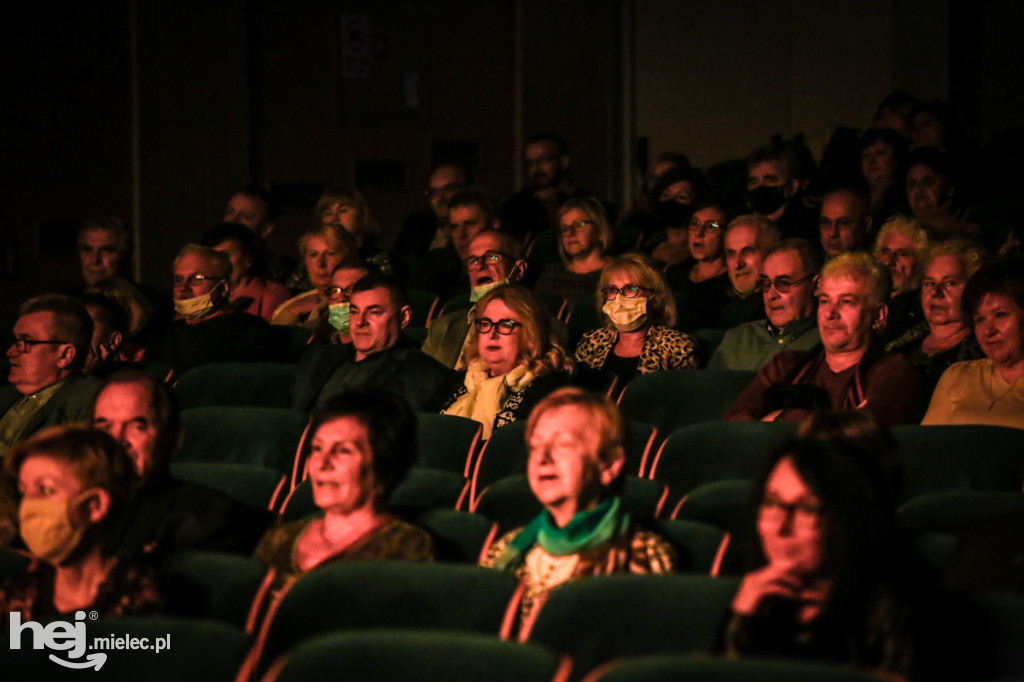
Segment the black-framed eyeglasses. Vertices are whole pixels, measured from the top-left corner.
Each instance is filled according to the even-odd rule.
[[[818,523],[820,511],[820,505],[812,500],[802,500],[792,503],[788,503],[770,495],[764,498],[760,504],[759,513],[763,520],[773,523],[780,523],[791,518],[793,525],[806,529],[815,527]]]
[[[39,340],[20,338],[10,338],[7,347],[14,346],[16,350],[19,354],[28,352],[33,347],[39,345],[61,345],[70,343],[66,341],[54,340]]]
[[[702,231],[707,232],[716,232],[722,230],[720,223],[714,220],[701,221],[695,218],[690,221],[688,227],[689,231],[694,232]]]
[[[565,235],[573,234],[583,229],[584,227],[596,224],[591,220],[580,220],[567,225],[561,225],[559,229],[560,234]]]
[[[206,282],[210,282],[214,283],[221,280],[220,279],[212,276],[208,276],[198,273],[194,273],[186,277],[175,275],[173,278],[173,282],[174,286],[182,286],[186,284],[190,287],[196,286],[198,284]]]
[[[463,183],[449,183],[440,187],[430,188],[424,191],[425,196],[431,198],[446,193],[457,191],[465,186]]]
[[[813,274],[792,281],[789,277],[783,276],[778,277],[773,280],[765,276],[759,277],[759,283],[762,291],[767,292],[771,286],[774,286],[778,292],[784,294],[789,292],[793,286],[812,278]]]
[[[510,319],[491,320],[487,317],[474,319],[474,326],[479,334],[486,334],[490,333],[492,329],[496,329],[500,335],[511,335],[517,327],[521,327],[523,323]]]
[[[613,286],[604,287],[601,291],[607,300],[613,300],[616,296],[620,295],[624,298],[630,299],[639,297],[644,292],[652,292],[652,289],[638,285],[628,284],[620,288]]]
[[[507,258],[512,259],[512,256],[504,253],[492,250],[489,250],[480,256],[471,256],[465,260],[467,267],[477,267],[499,264],[503,258]]]

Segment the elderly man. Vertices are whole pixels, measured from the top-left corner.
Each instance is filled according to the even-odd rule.
[[[724,237],[724,246],[728,275],[731,284],[730,301],[722,310],[715,328],[728,329],[755,319],[764,319],[763,298],[757,294],[762,271],[763,255],[766,249],[777,243],[780,238],[779,230],[773,222],[759,215],[751,214],[741,216],[730,222]]]
[[[823,269],[818,287],[818,325],[823,347],[804,352],[786,351],[775,355],[741,394],[725,416],[725,420],[748,421],[800,421],[816,409],[866,409],[885,425],[917,423],[921,418],[922,398],[916,368],[901,354],[883,354],[879,343],[873,340],[873,332],[884,326],[891,283],[887,271],[878,265],[865,253],[847,253],[830,260]]]
[[[859,192],[850,188],[841,188],[828,192],[823,198],[819,220],[821,246],[827,258],[833,258],[841,253],[864,250],[867,246],[867,239],[872,223],[869,213],[868,199]]]
[[[411,310],[398,283],[387,276],[374,274],[362,278],[352,286],[349,303],[351,346],[334,344],[313,346],[302,356],[298,368],[292,406],[296,410],[307,412],[325,403],[331,396],[346,390],[365,387],[386,388],[408,401],[418,411],[434,411],[440,407],[437,403],[450,395],[457,386],[454,372],[419,350],[414,343],[403,337],[402,330],[409,325]]]
[[[180,373],[197,366],[214,362],[235,361],[242,362],[271,360],[269,323],[262,318],[233,310],[229,300],[231,265],[227,255],[208,247],[191,244],[184,246],[174,262],[173,291],[175,309],[179,316],[165,332],[152,340],[144,359],[165,364]]]
[[[471,290],[469,301],[474,304],[489,290],[506,283],[515,283],[520,281],[526,269],[526,262],[522,256],[522,246],[516,238],[501,230],[487,229],[477,234],[470,244],[466,261]],[[462,308],[447,313],[431,322],[422,351],[450,368],[457,368],[466,336],[470,331],[473,311]]]
[[[118,553],[132,555],[146,554],[164,556],[180,550],[205,550],[235,552],[250,554],[273,518],[269,512],[237,502],[217,491],[202,485],[172,479],[169,462],[181,445],[182,427],[179,407],[173,391],[163,382],[138,370],[121,370],[111,375],[103,384],[96,396],[91,415],[93,426],[110,434],[123,445],[133,460],[140,484],[130,511],[122,515],[123,523],[112,535]]]
[[[23,304],[13,330],[13,339],[7,349],[7,357],[10,364],[8,383],[0,389],[0,458],[13,445],[45,427],[57,424],[80,421],[87,415],[89,402],[99,384],[95,378],[82,376],[81,371],[87,358],[92,337],[92,321],[86,308],[75,298],[52,294],[34,297]]]
[[[766,250],[760,282],[760,292],[768,319],[748,322],[728,330],[708,364],[708,369],[759,370],[776,354],[785,350],[808,350],[821,343],[814,314],[816,276],[821,266],[821,258],[816,248],[804,239],[792,239],[780,242]]]

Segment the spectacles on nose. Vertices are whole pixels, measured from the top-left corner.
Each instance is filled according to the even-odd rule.
[[[713,220],[703,221],[692,219],[688,226],[688,230],[692,232],[716,232],[722,229],[719,223]]]
[[[761,520],[772,523],[780,523],[791,518],[794,526],[803,529],[809,529],[815,527],[819,520],[820,506],[816,501],[802,499],[792,503],[787,503],[776,497],[770,496],[763,499],[760,505],[759,512]]]
[[[784,294],[789,292],[793,286],[812,278],[813,274],[795,280],[791,280],[785,276],[776,277],[774,280],[762,275],[759,279],[760,288],[764,292],[768,292],[770,287],[774,286],[778,292]]]
[[[488,318],[485,317],[474,320],[474,326],[479,334],[489,334],[495,327],[500,335],[511,335],[517,327],[521,327],[522,323],[509,319],[492,320]]]
[[[559,231],[561,235],[567,235],[574,234],[579,231],[590,225],[594,225],[594,221],[590,220],[580,220],[573,223],[560,225]]]
[[[7,347],[13,346],[19,354],[26,353],[33,347],[39,345],[62,345],[70,342],[55,340],[38,340],[22,338],[10,338]]]
[[[173,282],[174,286],[179,287],[187,284],[190,288],[205,282],[215,282],[220,280],[212,276],[208,276],[198,273],[194,273],[185,278],[176,274],[173,278]]]
[[[332,299],[340,298],[339,299],[347,300],[351,297],[352,287],[346,287],[332,286],[326,290],[327,296]]]
[[[513,258],[507,254],[491,250],[487,250],[482,256],[471,256],[465,260],[467,267],[479,267],[498,264],[504,258]]]
[[[650,292],[652,289],[638,285],[628,284],[620,288],[613,286],[604,287],[601,291],[607,300],[613,300],[616,296],[620,295],[624,298],[630,299],[639,297],[642,292]]]

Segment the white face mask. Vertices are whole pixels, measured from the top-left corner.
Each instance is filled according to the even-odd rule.
[[[475,303],[481,299],[488,292],[498,287],[509,283],[509,279],[505,278],[498,281],[482,284],[477,286],[471,287],[470,302]]]
[[[203,318],[213,310],[214,306],[212,299],[212,293],[223,283],[223,279],[213,287],[209,293],[187,299],[173,301],[176,312],[187,320],[194,321]]]
[[[608,301],[603,305],[602,310],[619,332],[635,331],[647,321],[647,297],[626,298],[618,295],[612,300]]]

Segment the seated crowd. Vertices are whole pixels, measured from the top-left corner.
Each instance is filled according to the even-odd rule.
[[[7,352],[9,371],[0,389],[0,544],[33,560],[0,585],[0,606],[28,621],[93,609],[107,616],[175,613],[160,572],[164,561],[185,550],[251,555],[268,567],[273,592],[284,595],[303,575],[337,561],[436,561],[438,540],[390,501],[417,465],[417,412],[476,421],[484,446],[509,424],[525,425],[526,480],[542,510],[533,520],[483,543],[480,564],[515,576],[521,587],[507,618],[525,638],[551,592],[563,583],[612,573],[661,574],[687,570],[676,545],[630,503],[630,428],[615,400],[655,372],[748,372],[750,381],[720,417],[725,421],[801,422],[796,438],[772,450],[753,485],[750,556],[716,647],[725,656],[776,655],[841,662],[896,679],[923,679],[939,666],[926,643],[925,606],[944,577],[923,581],[894,520],[904,481],[889,427],[909,425],[986,425],[1024,429],[1024,264],[1019,257],[1021,230],[973,223],[956,155],[939,132],[911,136],[915,119],[935,112],[898,97],[886,99],[852,157],[818,167],[802,144],[776,141],[749,154],[745,188],[714,183],[679,153],[664,153],[652,163],[630,208],[619,215],[572,180],[569,146],[558,134],[536,134],[524,148],[529,185],[501,204],[458,163],[443,164],[430,175],[428,208],[408,217],[390,251],[381,248],[366,199],[353,187],[327,187],[299,244],[297,262],[266,249],[277,211],[265,189],[242,187],[229,198],[223,221],[179,249],[165,291],[127,278],[131,234],[115,217],[88,220],[78,234],[83,286],[23,302]],[[294,380],[281,400],[310,421],[290,486],[309,485],[312,515],[285,522],[278,507],[256,508],[217,488],[179,478],[172,468],[188,428],[173,384],[198,367],[240,362],[291,364]]]

